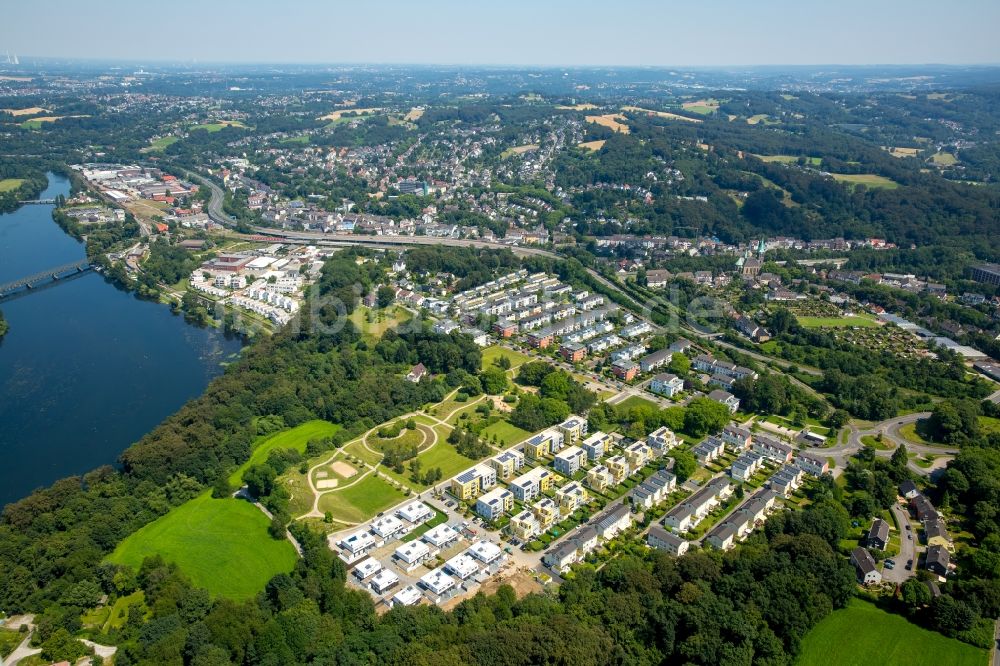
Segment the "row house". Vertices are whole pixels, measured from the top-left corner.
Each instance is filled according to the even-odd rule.
[[[666,470],[660,470],[629,493],[630,500],[633,506],[649,508],[661,502],[676,489],[677,482],[676,477],[673,473]]]
[[[670,554],[678,557],[684,555],[690,547],[690,543],[682,538],[658,525],[654,525],[649,528],[647,535],[647,544],[649,547],[664,551]]]
[[[645,353],[646,349],[645,345],[638,343],[627,345],[627,346],[617,351],[610,356],[611,362],[627,361],[631,361]]]
[[[732,423],[724,427],[720,436],[729,450],[735,453],[740,453],[749,449],[752,444],[753,440],[752,432],[748,429]]]
[[[765,457],[779,464],[788,464],[792,459],[794,449],[790,446],[767,436],[759,435],[753,439],[753,450],[759,453]]]
[[[732,465],[729,471],[730,476],[734,479],[741,481],[747,481],[763,467],[764,463],[764,458],[761,454],[751,451],[747,451],[742,453]]]
[[[656,351],[642,357],[639,361],[641,372],[648,373],[665,366],[670,363],[674,352],[668,348]]]
[[[776,472],[769,480],[769,487],[786,498],[801,486],[804,474],[801,469],[793,465],[785,465]]]
[[[706,536],[705,541],[717,549],[726,550],[734,545],[735,541],[743,540],[751,531],[765,520],[768,513],[774,506],[776,499],[775,494],[769,490],[763,490],[756,493],[728,517],[712,529]]]
[[[714,461],[723,455],[725,448],[725,444],[721,438],[714,436],[710,436],[692,448],[692,453],[701,465],[706,465]]]
[[[712,375],[718,374],[730,377],[736,380],[748,378],[756,379],[758,375],[754,370],[744,367],[738,366],[730,362],[718,359],[706,354],[695,356],[691,366],[700,371]]]
[[[829,471],[829,462],[824,457],[808,453],[798,453],[795,458],[795,464],[806,473],[815,476],[821,476]]]
[[[552,569],[564,574],[572,565],[583,560],[586,555],[596,549],[598,545],[598,532],[595,527],[588,525],[565,539],[542,556],[543,562]]]
[[[716,477],[707,482],[705,486],[672,509],[664,519],[664,524],[678,532],[686,532],[696,526],[711,510],[732,493],[732,487],[728,480],[723,477]]]
[[[604,335],[589,341],[586,346],[587,350],[592,354],[600,353],[620,345],[622,341],[620,337],[612,333],[613,334]]]

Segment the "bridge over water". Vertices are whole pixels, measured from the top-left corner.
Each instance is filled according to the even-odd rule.
[[[20,204],[25,205],[54,205],[57,201],[54,199],[37,199],[33,200],[24,200],[19,202]]]
[[[87,259],[50,268],[44,271],[15,280],[0,285],[0,301],[10,298],[20,293],[35,289],[42,286],[46,286],[55,282],[84,273],[94,268]]]

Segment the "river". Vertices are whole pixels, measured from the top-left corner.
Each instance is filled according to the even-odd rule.
[[[106,282],[101,275],[92,272],[0,304],[11,329],[0,343],[0,506],[67,475],[83,473],[104,463],[115,463],[119,453],[194,396],[238,354],[242,343],[214,329],[201,329],[188,324],[162,304],[140,300]],[[84,245],[63,232],[51,217],[52,205],[27,205],[10,214],[0,215],[0,284],[85,258]],[[69,181],[63,177],[49,173],[49,186],[40,196],[41,200],[69,194]]]

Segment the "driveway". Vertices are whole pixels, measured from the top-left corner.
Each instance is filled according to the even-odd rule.
[[[907,510],[897,503],[890,508],[900,528],[899,530],[900,548],[899,554],[892,558],[896,564],[895,569],[882,568],[883,581],[900,584],[916,575],[917,558],[916,539],[912,530],[906,530],[906,526],[910,524]],[[913,562],[913,568],[907,572],[905,565],[911,558]]]

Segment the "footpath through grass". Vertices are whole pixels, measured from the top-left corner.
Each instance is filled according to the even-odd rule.
[[[908,666],[987,666],[989,659],[986,651],[928,630],[911,623],[903,617],[885,612],[869,602],[854,598],[848,607],[834,612],[825,618],[803,638],[798,666],[884,666],[888,664],[904,664]]]
[[[138,568],[146,557],[160,555],[167,561],[176,563],[196,587],[206,588],[211,594],[237,599],[251,599],[275,574],[291,572],[298,556],[288,540],[273,540],[268,533],[268,519],[258,508],[243,500],[231,499],[213,499],[208,492],[178,507],[126,538],[107,559],[111,562]]]
[[[242,465],[230,475],[228,480],[231,486],[237,486],[242,485],[242,474],[252,466],[266,462],[268,456],[272,451],[280,449],[295,449],[301,453],[305,452],[309,440],[331,437],[340,429],[340,425],[321,420],[313,420],[304,423],[290,430],[282,431],[259,439],[248,461]]]

